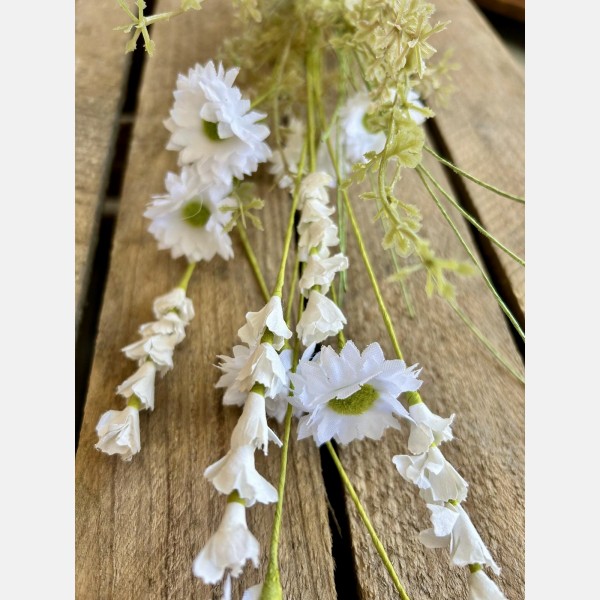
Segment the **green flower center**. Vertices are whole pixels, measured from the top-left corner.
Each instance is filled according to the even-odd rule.
[[[209,139],[213,141],[221,141],[218,132],[218,123],[202,120],[203,128],[204,132]]]
[[[347,415],[359,415],[364,413],[370,409],[379,396],[378,391],[372,386],[368,384],[363,384],[359,390],[348,397],[343,399],[334,398],[328,402],[328,406],[334,411],[340,414]]]
[[[182,218],[190,225],[194,227],[200,228],[205,226],[211,215],[211,212],[201,201],[194,199],[185,204],[181,210]]]

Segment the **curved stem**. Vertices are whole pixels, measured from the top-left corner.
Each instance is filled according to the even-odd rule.
[[[242,225],[238,225],[238,230],[243,247],[262,293],[268,302],[269,298],[269,291],[261,270],[260,269],[257,258],[249,242],[246,230]]]
[[[440,162],[458,174],[488,190],[499,195],[523,204],[525,203],[525,199],[523,197],[511,194],[500,189],[490,184],[484,182],[471,175],[439,155],[431,148],[424,144],[424,149],[433,156]]]
[[[362,521],[369,533],[377,551],[397,590],[402,600],[409,600],[407,593],[401,583],[388,556],[382,543],[377,535],[369,518],[357,495],[355,490],[346,473],[332,444],[328,441],[326,445],[345,487],[353,501],[360,517]]]
[[[192,275],[197,263],[196,262],[192,262],[188,264],[188,265],[184,274],[177,287],[181,288],[187,292],[187,288]]]

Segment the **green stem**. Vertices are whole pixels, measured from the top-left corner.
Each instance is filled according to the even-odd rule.
[[[431,182],[446,198],[475,228],[514,260],[522,266],[525,266],[525,261],[505,246],[490,233],[475,219],[466,211],[460,205],[441,185],[425,167],[422,165],[419,167]]]
[[[511,194],[500,189],[490,184],[488,184],[480,180],[461,169],[439,155],[432,149],[425,144],[424,149],[436,158],[440,162],[458,174],[487,189],[499,195],[520,203],[525,203],[525,199],[523,197]]]
[[[440,211],[450,226],[469,256],[480,272],[483,277],[486,284],[496,299],[499,305],[523,340],[525,340],[525,335],[520,325],[493,285],[487,274],[464,239],[453,221],[445,209],[441,204],[435,193],[430,187],[424,175],[421,167],[417,166],[416,170],[424,185]]]
[[[381,541],[377,535],[369,518],[356,492],[345,471],[333,446],[329,440],[326,444],[328,450],[333,460],[346,489],[355,504],[357,511],[362,521],[369,533],[377,551],[389,574],[402,600],[410,600],[398,577]]]
[[[177,287],[182,288],[187,293],[187,288],[192,275],[197,263],[194,262],[189,263],[183,276]]]
[[[259,286],[263,295],[268,302],[269,296],[269,291],[261,270],[260,269],[257,258],[249,242],[245,228],[242,225],[238,224],[238,230],[243,247],[249,262],[256,278]]]
[[[296,287],[298,283],[299,275],[299,254],[297,251],[296,256],[294,263],[294,268],[292,276],[292,280],[288,296],[288,303],[286,307],[285,319],[288,324],[290,322],[293,304],[292,300],[294,297],[296,291]]]

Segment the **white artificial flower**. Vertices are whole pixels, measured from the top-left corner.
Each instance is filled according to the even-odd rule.
[[[339,244],[338,231],[337,225],[331,219],[327,218],[318,221],[310,222],[302,231],[299,236],[298,243],[299,260],[302,262],[307,262],[308,258],[312,252],[317,251],[317,257],[326,258],[330,256],[328,248]]]
[[[303,295],[308,296],[312,287],[319,285],[321,294],[327,294],[336,273],[347,270],[349,265],[347,257],[343,253],[339,253],[334,256],[327,258],[321,258],[314,254],[309,256],[303,271],[298,285]]]
[[[410,104],[420,108],[425,108],[423,103],[421,102],[419,94],[415,91],[411,89],[407,95],[407,102]],[[419,125],[425,122],[427,117],[422,113],[418,110],[409,108],[409,115],[414,122]]]
[[[342,312],[332,300],[315,290],[311,290],[308,299],[306,307],[300,319],[297,324],[297,332],[305,346],[315,343],[321,342],[330,336],[335,335],[340,331],[347,322],[346,318]]]
[[[252,561],[256,569],[259,565],[260,544],[247,527],[245,506],[239,502],[233,501],[228,503],[222,520],[217,530],[211,537],[194,560],[192,569],[194,575],[208,584],[214,584],[221,580],[227,569],[233,577],[239,576],[248,560]]]
[[[335,211],[335,207],[323,203],[315,199],[310,199],[306,201],[300,215],[297,230],[300,235],[309,227],[310,223],[328,219]]]
[[[274,175],[279,187],[283,189],[292,187],[294,183],[294,179],[297,174],[303,146],[304,142],[304,134],[305,130],[303,121],[292,116],[281,149],[274,150],[270,160],[269,173]]]
[[[408,368],[402,360],[386,360],[378,343],[370,344],[361,354],[353,342],[349,340],[338,355],[330,346],[323,347],[321,351],[312,361],[300,360],[296,373],[291,373],[290,378],[294,388],[294,404],[309,414],[299,419],[298,438],[313,437],[318,446],[332,438],[341,443],[363,438],[380,439],[387,427],[400,428],[396,415],[410,419],[406,410],[397,399],[402,392],[415,391],[422,385],[414,366]]]
[[[220,493],[227,494],[237,490],[241,498],[246,500],[246,506],[251,506],[256,502],[265,503],[272,503],[277,501],[277,490],[255,470],[254,446],[241,446],[232,449],[222,458],[210,466],[204,471],[204,475]]]
[[[189,170],[183,170],[180,178],[172,174],[166,183],[169,194],[165,196],[155,197],[144,212],[144,216],[151,220],[148,230],[157,240],[159,249],[169,249],[173,259],[185,256],[190,262],[209,261],[217,254],[226,260],[233,257],[232,243],[229,234],[224,229],[231,219],[231,211],[223,211],[223,207],[233,204],[231,200],[223,195],[223,187],[200,185],[198,178],[194,175],[190,175]]]
[[[500,590],[496,584],[490,579],[482,569],[480,569],[470,573],[469,578],[469,600],[507,600],[505,595]]]
[[[381,152],[385,146],[386,136],[384,132],[370,132],[365,126],[365,121],[371,102],[367,92],[359,92],[348,98],[340,113],[340,128],[343,133],[343,147],[346,158],[353,163],[365,162],[364,155],[368,152]]]
[[[288,386],[272,398],[269,397],[265,398],[266,412],[267,416],[275,419],[278,423],[282,423],[284,419],[290,399]],[[292,365],[293,353],[291,349],[283,349],[279,355],[282,363],[289,377]],[[293,412],[293,416],[299,417],[302,411],[294,407]],[[314,349],[314,344],[307,350],[310,350],[310,357]],[[303,357],[307,352],[306,350]]]
[[[242,598],[242,600],[259,600],[261,595],[264,583],[260,583],[244,591]]]
[[[499,574],[500,570],[489,552],[471,521],[468,515],[460,505],[449,504],[445,505],[426,504],[431,513],[432,528],[421,532],[419,536],[422,543],[429,548],[449,548],[451,563],[457,566],[462,567],[474,564],[489,565],[495,573]]]
[[[305,203],[310,200],[315,200],[323,204],[329,204],[329,193],[326,188],[332,186],[332,176],[323,171],[316,171],[304,177],[301,182],[299,192],[298,210],[303,210]]]
[[[153,311],[156,318],[159,319],[174,310],[186,326],[194,317],[195,315],[192,300],[186,297],[186,293],[184,289],[180,287],[176,287],[167,293],[156,298],[153,303]]]
[[[412,423],[408,443],[409,451],[414,454],[420,454],[427,451],[434,442],[437,445],[453,439],[451,428],[455,415],[453,414],[448,418],[443,418],[431,412],[422,401],[409,407],[409,412],[414,422]]]
[[[259,342],[266,328],[275,335],[272,344],[278,351],[282,348],[284,341],[292,336],[292,333],[287,326],[284,318],[281,299],[279,296],[272,296],[264,307],[259,312],[250,312],[246,313],[246,324],[238,330],[238,335],[243,342],[250,346]]]
[[[139,365],[150,359],[158,366],[162,375],[174,367],[172,358],[174,347],[185,338],[184,323],[176,313],[170,312],[157,321],[142,325],[139,330],[142,339],[127,346],[122,349],[126,356],[133,360],[137,360]]]
[[[243,98],[239,89],[233,85],[239,69],[235,68],[225,71],[221,63],[217,67],[210,61],[204,66],[198,64],[185,75],[180,74],[177,79],[177,88],[173,95],[175,100],[168,119],[164,123],[171,135],[166,149],[179,151],[179,165],[193,164],[202,178],[206,181],[230,185],[234,177],[240,180],[256,171],[258,164],[267,160],[272,154],[265,141],[270,132],[267,126],[257,122],[265,118],[265,114],[250,110],[250,101]]]
[[[143,362],[137,371],[117,387],[116,393],[126,398],[129,398],[134,395],[138,398],[143,408],[152,411],[154,408],[154,396],[155,382],[156,366],[152,360],[148,360]]]
[[[275,397],[283,391],[288,389],[289,383],[288,374],[285,367],[282,362],[280,356],[272,345],[268,343],[262,343],[257,346],[249,355],[245,363],[240,370],[236,378],[236,384],[239,389],[247,392],[251,390],[255,383],[259,383],[265,386],[265,397]]]
[[[404,479],[413,483],[423,490],[427,490],[427,499],[431,502],[445,502],[451,500],[461,502],[466,499],[467,495],[468,484],[445,458],[437,447],[431,447],[428,451],[418,456],[402,455],[396,455],[392,459],[398,471]]]
[[[140,438],[139,413],[137,409],[131,406],[127,406],[126,408],[120,411],[110,410],[104,413],[100,418],[97,425],[96,430],[99,440],[95,447],[100,450],[110,455],[115,454],[120,455],[123,460],[130,461],[133,455],[139,452],[141,448]]]
[[[243,391],[236,380],[240,371],[247,361],[254,348],[251,348],[245,345],[237,345],[233,347],[233,358],[226,355],[219,355],[218,358],[222,361],[217,367],[224,373],[217,382],[215,387],[220,388],[226,388],[223,400],[223,405],[232,405],[243,406],[247,396],[247,391]]]
[[[272,441],[281,446],[281,442],[274,432],[268,427],[266,417],[265,399],[263,395],[254,392],[250,392],[245,401],[243,411],[232,433],[231,440],[231,448],[249,445],[253,447],[262,449],[267,455],[268,441]]]

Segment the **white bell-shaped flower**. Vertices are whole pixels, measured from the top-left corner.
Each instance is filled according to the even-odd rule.
[[[277,296],[273,296],[263,308],[257,312],[250,312],[246,313],[246,324],[238,330],[238,335],[243,342],[250,346],[258,343],[266,328],[274,334],[274,339],[272,345],[279,351],[282,347],[285,340],[289,339],[292,335],[291,330],[287,327],[283,313],[281,298]]]
[[[180,287],[176,287],[167,293],[156,298],[153,303],[153,311],[156,318],[159,319],[171,311],[175,311],[186,326],[194,317],[195,315],[192,300],[186,297],[186,293],[184,289]]]
[[[139,368],[136,372],[117,387],[116,393],[126,398],[129,398],[134,395],[139,399],[143,408],[152,411],[154,408],[154,395],[155,385],[156,365],[150,360],[146,360]]]
[[[330,255],[328,248],[339,245],[338,229],[337,226],[331,219],[328,218],[309,223],[307,227],[300,233],[298,241],[298,254],[300,262],[307,262],[308,258],[315,248],[318,256],[325,258]]]
[[[223,405],[233,405],[242,406],[246,400],[247,392],[242,390],[237,379],[240,371],[247,361],[253,349],[245,345],[237,345],[233,347],[233,358],[226,355],[219,355],[218,357],[222,362],[217,366],[223,373],[215,385],[218,388],[226,388],[223,398]]]
[[[477,564],[490,566],[495,573],[499,574],[500,570],[470,519],[468,515],[460,505],[448,504],[444,505],[426,504],[431,513],[432,528],[421,532],[418,537],[427,548],[448,548],[452,564],[461,567]]]
[[[263,587],[263,583],[260,583],[244,591],[242,598],[242,600],[259,600],[262,592]]]
[[[462,502],[467,496],[468,484],[445,458],[437,447],[432,447],[426,452],[418,456],[402,455],[396,455],[392,459],[402,477],[416,485],[421,489],[427,491],[426,498],[432,502],[445,502],[451,500]]]
[[[272,441],[281,446],[281,442],[274,432],[268,427],[266,416],[265,399],[263,395],[251,391],[247,396],[242,414],[239,419],[232,433],[231,440],[231,448],[249,445],[255,448],[261,448],[266,455],[268,446],[268,441]]]
[[[453,435],[451,430],[451,426],[455,416],[454,414],[447,418],[443,418],[431,412],[422,401],[409,407],[409,412],[414,422],[411,426],[410,434],[408,444],[409,451],[414,454],[420,454],[427,451],[434,442],[437,445],[453,439]]]
[[[249,392],[256,382],[265,386],[265,396],[272,398],[276,396],[288,388],[288,374],[285,367],[282,362],[280,356],[272,345],[268,343],[261,343],[254,349],[241,369],[236,379],[240,389]]]
[[[272,503],[277,501],[278,494],[276,489],[256,471],[254,460],[254,447],[249,445],[233,448],[222,458],[204,471],[204,475],[220,493],[227,494],[237,490],[241,498],[245,500],[247,506],[251,506],[256,502],[265,503]]]
[[[348,270],[348,259],[344,254],[339,253],[334,256],[327,258],[321,258],[315,255],[310,255],[303,271],[302,276],[299,281],[299,287],[303,295],[308,297],[312,287],[319,285],[322,294],[327,294],[331,284],[337,272]]]
[[[319,343],[342,330],[347,321],[344,315],[334,302],[322,294],[315,290],[311,290],[306,307],[297,325],[297,332],[306,347],[313,343]]]
[[[469,600],[507,600],[505,595],[500,590],[496,584],[490,579],[484,571],[480,568],[480,570],[472,571],[469,576]]]
[[[217,530],[211,537],[194,560],[192,569],[194,575],[208,584],[214,584],[221,580],[226,571],[230,571],[231,575],[235,577],[240,575],[247,561],[251,561],[257,569],[259,565],[260,544],[247,527],[245,506],[237,501],[233,501],[228,503],[222,520]]]
[[[328,173],[321,171],[316,171],[318,172],[311,173],[302,179],[300,186],[298,209],[301,210],[304,208],[304,203],[309,200],[316,200],[324,204],[329,203],[329,193],[327,189],[332,183],[332,178]]]
[[[305,203],[300,215],[299,221],[297,227],[298,233],[302,234],[309,224],[315,222],[330,218],[335,211],[334,207],[323,203],[316,199],[308,199]]]
[[[117,454],[125,461],[130,461],[133,455],[139,452],[141,448],[140,438],[139,413],[136,408],[129,406],[120,411],[114,410],[110,410],[104,413],[100,418],[97,425],[96,430],[99,440],[95,447],[100,450],[110,455]]]

